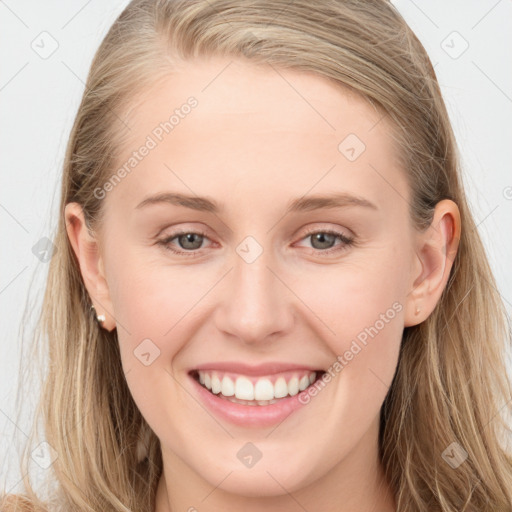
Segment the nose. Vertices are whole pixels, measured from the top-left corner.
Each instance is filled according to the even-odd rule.
[[[247,344],[260,344],[280,336],[284,336],[291,330],[293,323],[293,306],[291,298],[293,295],[283,282],[283,277],[278,277],[280,272],[269,256],[270,251],[265,251],[253,262],[249,263],[237,255],[234,261],[234,267],[228,278],[229,284],[223,288],[223,297],[216,313],[216,327],[226,335],[232,335]]]

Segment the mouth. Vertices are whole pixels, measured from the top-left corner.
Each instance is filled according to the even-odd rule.
[[[275,404],[281,401],[285,401],[312,386],[321,378],[325,371],[320,369],[314,371],[308,370],[291,370],[259,377],[216,370],[197,369],[189,372],[190,376],[203,388],[216,397],[226,401],[246,406],[264,407]]]

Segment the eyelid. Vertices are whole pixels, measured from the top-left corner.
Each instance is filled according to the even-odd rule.
[[[324,250],[312,248],[304,248],[312,250],[312,255],[327,256],[333,253],[339,253],[355,244],[355,235],[351,234],[350,235],[343,233],[341,227],[334,229],[330,227],[315,226],[307,229],[297,242],[301,242],[313,234],[322,233],[331,235],[342,241],[342,243]],[[203,229],[185,228],[177,228],[177,230],[157,240],[157,244],[161,245],[165,249],[179,256],[188,257],[197,257],[202,255],[203,250],[208,248],[202,248],[195,250],[176,250],[170,247],[171,241],[182,235],[189,234],[193,234],[200,235],[203,239],[207,239],[214,243],[208,235]]]
[[[334,227],[334,228],[329,225],[316,225],[306,229],[302,235],[302,239],[303,238],[311,234],[320,232],[325,233],[331,233],[337,235],[341,235],[347,239],[351,239],[355,238],[354,233],[347,229],[340,226]]]
[[[324,250],[317,249],[310,247],[304,248],[307,250],[311,250],[310,254],[314,256],[327,257],[333,255],[338,255],[357,243],[355,235],[348,235],[342,232],[341,228],[335,229],[331,228],[313,227],[306,231],[299,240],[299,242],[309,238],[312,234],[321,233],[328,234],[334,236],[337,240],[341,240],[341,244],[334,245],[334,246]]]
[[[165,232],[168,231],[176,235],[182,232],[191,233],[206,233],[206,231],[210,231],[209,228],[203,227],[203,223],[199,222],[177,222],[173,224],[164,224],[166,225],[158,230],[155,235],[151,235],[155,238],[161,237],[165,238],[170,235],[161,235]],[[197,225],[201,225],[198,227]]]

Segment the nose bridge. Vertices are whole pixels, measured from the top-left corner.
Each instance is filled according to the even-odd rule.
[[[231,284],[223,304],[223,313],[218,325],[219,329],[236,336],[246,343],[252,343],[265,340],[272,334],[282,333],[288,329],[292,320],[285,287],[274,274],[275,262],[270,249],[265,249],[250,236],[236,248],[237,255],[234,259],[234,267],[231,273]]]

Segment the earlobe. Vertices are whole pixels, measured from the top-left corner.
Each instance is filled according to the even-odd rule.
[[[115,321],[113,315],[113,309],[107,282],[105,278],[103,261],[99,249],[97,240],[90,232],[86,224],[82,208],[80,204],[74,202],[66,204],[64,214],[68,238],[72,247],[78,262],[83,281],[92,301],[94,308],[91,313],[102,318],[102,314],[105,318],[101,323],[101,326],[111,332],[115,327]]]
[[[407,301],[405,320],[405,327],[419,324],[431,314],[440,298],[449,278],[450,273],[458,248],[460,238],[461,226],[460,213],[456,203],[450,200],[442,200],[436,205],[432,222],[429,228],[424,232],[418,234],[415,256],[416,260],[416,272],[412,280],[412,288],[407,297]]]

